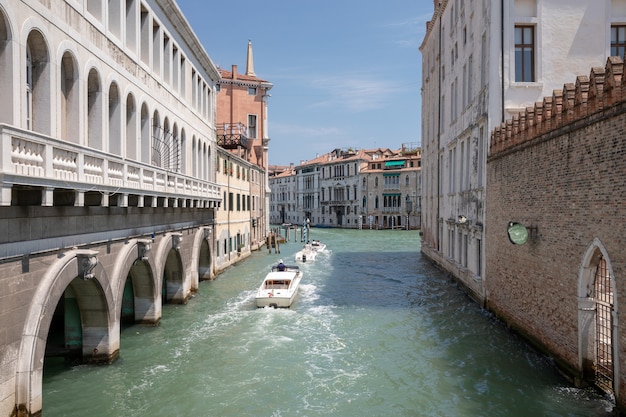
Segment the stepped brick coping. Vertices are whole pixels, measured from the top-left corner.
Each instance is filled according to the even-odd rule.
[[[624,62],[619,56],[608,57],[605,68],[597,67],[592,68],[589,76],[578,76],[575,83],[566,83],[561,90],[554,90],[552,96],[544,97],[543,101],[535,103],[533,107],[528,107],[522,112],[507,120],[492,131],[489,152],[492,156],[551,132],[580,120],[601,112],[615,105],[626,102],[626,81],[623,76]]]

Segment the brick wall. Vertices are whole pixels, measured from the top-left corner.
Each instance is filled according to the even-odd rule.
[[[617,284],[615,299],[618,311],[625,311],[626,237],[626,86],[622,79],[623,61],[611,57],[604,68],[594,68],[589,77],[579,76],[575,84],[568,84],[514,119],[508,121],[492,133],[487,169],[486,236],[486,276],[485,283],[488,308],[539,347],[553,356],[562,369],[575,379],[583,376],[579,362],[579,278],[585,253],[595,239],[599,239],[607,252]],[[507,225],[511,220],[537,229],[525,245],[514,245],[508,241]],[[626,317],[619,317],[619,334],[612,339],[620,348],[618,361],[621,369],[625,371]],[[625,410],[626,382],[622,377],[618,402]]]

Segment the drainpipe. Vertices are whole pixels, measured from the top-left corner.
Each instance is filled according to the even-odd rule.
[[[504,55],[504,40],[505,34],[504,19],[504,12],[505,0],[501,0],[501,11],[500,15],[501,19],[501,67],[500,71],[501,83],[501,123],[505,123],[505,100],[504,65],[505,60]]]

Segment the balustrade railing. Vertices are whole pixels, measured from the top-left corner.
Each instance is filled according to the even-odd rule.
[[[26,131],[9,126],[0,124],[0,173],[3,179],[2,188],[6,190],[16,183],[23,185],[76,188],[77,184],[83,184],[94,190],[124,192],[136,194],[155,192],[171,197],[216,200],[222,199],[219,184],[175,172],[169,171],[137,161],[126,160],[121,157],[90,148],[56,139],[30,131]],[[8,205],[6,199],[10,199],[10,193],[2,192],[0,205]]]

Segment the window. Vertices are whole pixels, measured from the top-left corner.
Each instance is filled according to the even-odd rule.
[[[626,25],[617,25],[611,27],[611,56],[618,56],[624,59],[626,48]]]
[[[257,94],[257,88],[255,87],[249,87],[248,90],[248,94],[254,96]]]
[[[252,139],[258,138],[257,137],[257,116],[255,115],[248,115],[248,137]]]
[[[535,47],[534,26],[515,26],[515,82],[535,82],[534,61],[534,51]]]

